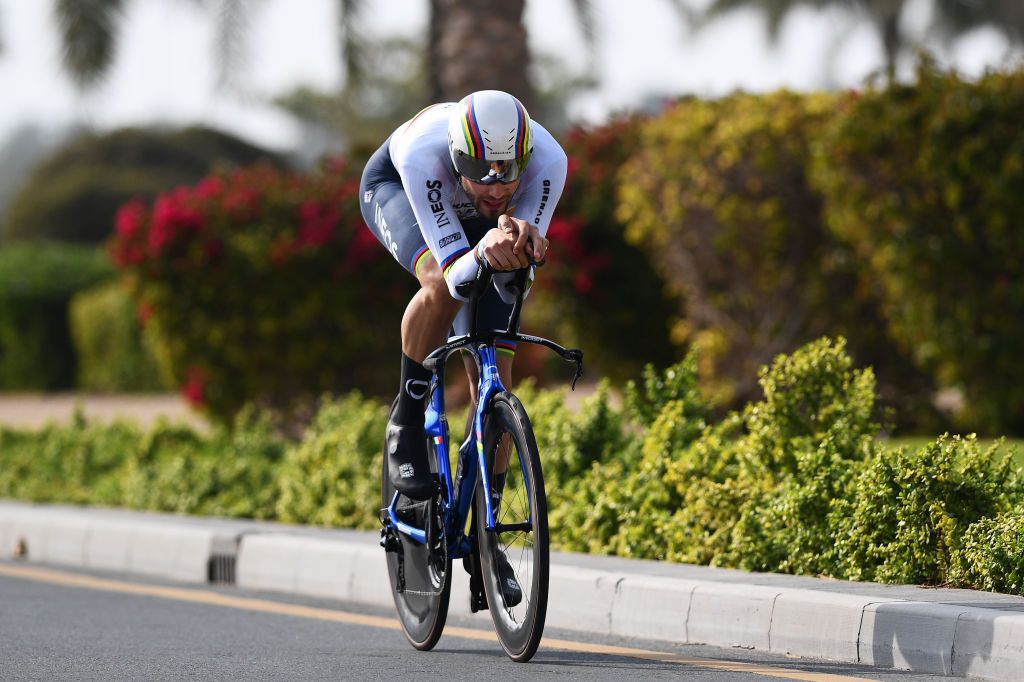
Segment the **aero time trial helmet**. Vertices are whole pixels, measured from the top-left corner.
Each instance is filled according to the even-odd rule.
[[[486,90],[470,94],[461,100],[448,119],[448,142],[451,159],[457,173],[478,184],[511,183],[518,179],[525,168],[533,150],[532,123],[524,106],[513,96],[502,91]]]

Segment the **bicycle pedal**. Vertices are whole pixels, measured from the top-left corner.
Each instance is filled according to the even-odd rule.
[[[486,596],[483,590],[475,591],[477,590],[471,590],[470,597],[470,607],[471,613],[488,610],[488,604]]]
[[[382,528],[381,533],[380,546],[384,548],[386,552],[399,552],[401,548],[400,542],[395,532],[389,527],[387,528]]]

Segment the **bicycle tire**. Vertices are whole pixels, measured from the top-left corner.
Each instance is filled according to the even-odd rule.
[[[386,552],[389,581],[397,613],[407,640],[416,649],[426,651],[434,647],[442,634],[447,618],[450,594],[452,561],[447,552],[446,539],[442,536],[434,548],[419,544],[410,538],[400,536],[397,551]],[[443,524],[439,511],[439,497],[420,503],[404,497],[399,498],[399,505],[412,524],[423,529],[427,513],[433,516],[433,524]],[[388,476],[387,454],[385,450],[382,469],[382,485],[381,508],[386,512],[396,492]],[[399,551],[403,554],[405,590],[399,591]],[[427,444],[432,470],[436,472],[435,452],[432,441],[428,437]]]
[[[477,534],[482,580],[491,616],[502,647],[512,660],[522,662],[530,660],[536,652],[542,636],[546,615],[549,579],[549,546],[546,498],[538,450],[529,417],[519,400],[512,393],[502,392],[494,397],[484,422],[484,443],[488,470],[493,472],[498,443],[504,433],[510,434],[511,444],[507,479],[500,512],[495,520],[498,525],[520,524],[529,530],[510,531],[487,531],[483,479],[479,480],[475,497]],[[522,601],[509,606],[502,595],[497,567],[497,551],[504,552],[522,591]]]

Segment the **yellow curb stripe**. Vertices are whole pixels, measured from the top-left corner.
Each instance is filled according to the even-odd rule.
[[[401,626],[395,619],[253,598],[239,597],[192,589],[141,584],[102,578],[37,567],[19,566],[0,563],[0,575],[50,584],[144,596],[288,616],[395,630],[400,630]],[[807,682],[878,682],[866,678],[772,667],[759,664],[690,657],[666,652],[557,639],[546,638],[541,642],[545,648],[593,654],[618,656],[685,665],[730,672],[741,672]],[[496,642],[496,634],[490,631],[450,626],[445,628],[444,634],[467,639]]]

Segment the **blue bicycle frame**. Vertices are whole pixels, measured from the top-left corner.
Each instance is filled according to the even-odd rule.
[[[502,339],[547,346],[577,366],[572,387],[582,374],[582,353],[578,350],[569,350],[547,339],[511,331],[518,328],[526,279],[529,270],[519,271],[519,292],[510,317],[508,331],[476,333],[476,306],[479,296],[490,283],[492,273],[481,268],[469,297],[472,329],[470,334],[453,338],[429,355],[423,364],[433,375],[430,385],[430,399],[425,414],[425,432],[434,445],[441,490],[441,518],[445,520],[444,536],[447,540],[448,556],[453,559],[461,558],[471,553],[471,542],[465,531],[478,475],[484,476],[484,490],[491,489],[485,458],[483,425],[492,397],[506,390],[501,381],[496,362],[496,341]],[[444,409],[444,368],[449,355],[467,349],[475,359],[478,370],[478,388],[472,432],[459,451],[457,473],[454,484],[449,460],[450,436]],[[398,493],[396,492],[387,511],[391,526],[401,534],[421,544],[427,544],[427,530],[402,522],[397,513]],[[486,495],[484,501],[486,511],[485,528],[493,531],[496,525],[490,496]]]

